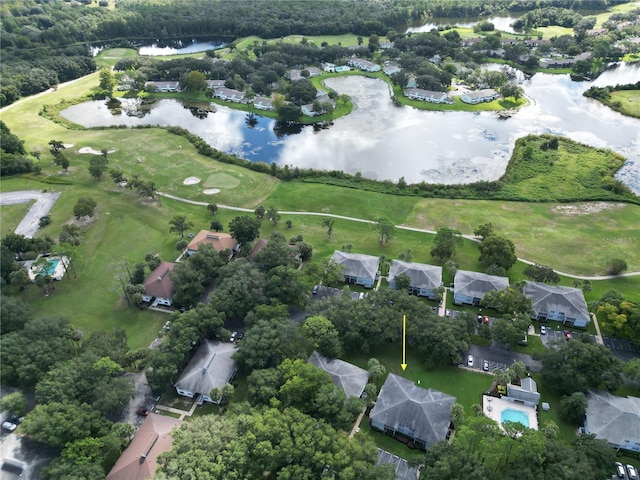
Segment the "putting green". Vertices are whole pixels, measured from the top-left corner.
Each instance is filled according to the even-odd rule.
[[[240,179],[228,174],[224,173],[214,173],[209,176],[205,181],[203,185],[206,188],[220,188],[231,189],[237,187],[240,183]]]

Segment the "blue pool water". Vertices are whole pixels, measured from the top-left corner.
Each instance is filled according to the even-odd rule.
[[[48,261],[48,265],[45,267],[43,267],[42,271],[43,275],[47,275],[52,276],[55,271],[60,261],[60,259],[53,259]]]
[[[504,423],[505,421],[518,422],[529,428],[529,419],[527,414],[521,411],[512,409],[506,409],[501,412],[501,423]]]

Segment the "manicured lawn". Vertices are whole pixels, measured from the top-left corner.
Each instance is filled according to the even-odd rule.
[[[0,206],[0,235],[3,239],[8,233],[13,233],[34,202],[29,202],[29,203],[13,205],[8,205]]]
[[[640,90],[627,90],[623,91],[617,91],[611,92],[611,102],[620,102],[620,111],[625,114],[633,117],[640,118]]]
[[[544,426],[545,422],[552,421],[558,425],[559,429],[559,434],[558,438],[565,443],[569,444],[575,439],[577,427],[570,424],[560,416],[560,396],[545,387],[542,383],[540,374],[533,374],[532,376],[537,384],[538,391],[540,394],[540,407],[538,413],[538,417],[541,427]],[[551,408],[547,411],[542,410],[541,406],[542,402],[548,402]]]

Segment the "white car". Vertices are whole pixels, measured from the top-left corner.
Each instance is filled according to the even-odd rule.
[[[18,426],[18,425],[8,421],[6,421],[2,423],[2,428],[10,432],[12,432],[16,430]]]
[[[546,328],[543,324],[541,327],[540,325],[540,334],[542,335],[546,335]]]
[[[467,363],[468,367],[473,367],[474,363],[474,360],[472,355],[468,355],[468,358]]]
[[[635,469],[632,465],[628,464],[627,463],[626,467],[629,479],[634,480],[638,479],[637,478],[636,470]]]
[[[232,332],[229,342],[234,342],[236,339],[238,335],[238,333],[239,332],[236,331]]]
[[[625,469],[621,462],[615,462],[616,470],[618,478],[626,478]]]

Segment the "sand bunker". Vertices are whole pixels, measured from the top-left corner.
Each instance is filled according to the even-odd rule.
[[[551,209],[552,212],[568,216],[581,215],[585,215],[597,213],[607,210],[623,208],[626,205],[622,203],[594,202],[586,203],[571,205],[559,205]]]
[[[94,149],[90,147],[83,147],[78,150],[78,153],[83,154],[87,154],[102,155],[102,151],[99,151]],[[109,154],[116,152],[115,148],[114,150],[110,150],[106,152]]]
[[[183,182],[184,185],[194,185],[200,183],[201,179],[197,177],[193,177],[193,176],[185,179]]]
[[[216,194],[220,192],[220,189],[212,188],[211,189],[207,189],[203,190],[203,193],[207,195],[209,195]]]

